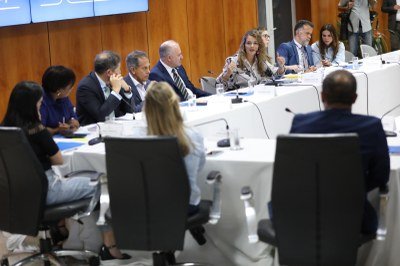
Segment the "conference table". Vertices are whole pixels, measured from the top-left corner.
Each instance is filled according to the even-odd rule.
[[[205,184],[205,177],[210,170],[219,170],[223,175],[221,217],[217,225],[206,225],[207,236],[226,260],[226,264],[217,265],[277,265],[277,259],[271,256],[271,247],[263,243],[249,244],[247,238],[247,230],[243,204],[240,199],[240,189],[248,184],[254,191],[254,199],[257,219],[268,218],[267,203],[270,199],[276,135],[285,134],[289,131],[293,114],[284,110],[288,108],[295,113],[300,113],[320,110],[322,105],[319,95],[322,85],[302,83],[285,86],[256,88],[254,92],[243,95],[245,103],[230,105],[226,99],[234,96],[213,96],[206,106],[182,107],[186,123],[197,128],[206,139],[207,150],[222,150],[223,152],[213,156],[207,156],[206,163],[198,178],[204,198],[210,198],[210,190]],[[358,85],[358,98],[352,111],[359,113],[380,116],[400,104],[400,91],[396,88],[400,81],[400,66],[396,63],[382,65],[372,61],[375,65],[362,67],[354,72]],[[360,252],[360,265],[400,265],[400,260],[396,253],[400,248],[400,198],[399,194],[400,182],[400,155],[391,155],[391,169],[389,185],[390,198],[386,215],[388,223],[388,233],[385,241],[375,240]],[[63,173],[73,170],[94,170],[106,172],[104,143],[92,146],[84,145],[78,148],[64,152],[65,164],[57,169]],[[216,140],[226,137],[226,132],[224,118],[231,128],[238,128],[243,149],[235,151],[225,148],[216,148]],[[143,126],[143,119],[139,113],[136,121],[120,121],[120,123]],[[388,138],[389,144],[400,146],[400,140],[396,138]],[[201,261],[213,263],[213,258],[204,255]],[[126,132],[122,136],[130,136]],[[97,129],[96,125],[91,129]]]

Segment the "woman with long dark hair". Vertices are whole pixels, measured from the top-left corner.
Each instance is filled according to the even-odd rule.
[[[39,84],[29,81],[24,81],[17,84],[11,93],[7,110],[4,118],[2,122],[2,126],[20,127],[23,130],[33,150],[42,166],[47,178],[42,182],[46,184],[47,192],[45,189],[46,205],[52,205],[91,197],[95,192],[95,187],[90,184],[90,178],[86,177],[60,178],[52,169],[52,165],[59,165],[63,164],[63,160],[62,155],[57,145],[48,130],[42,125],[39,112],[43,98],[43,89]],[[122,253],[116,248],[114,237],[112,230],[103,231],[103,237],[104,245],[99,253],[102,260],[123,259],[128,259],[131,257]]]
[[[332,24],[326,24],[321,27],[320,32],[319,39],[317,42],[313,43],[311,47],[313,51],[313,61],[316,66],[330,66],[333,64],[337,65],[345,62],[345,47],[343,43],[339,41],[338,36],[336,30]]]

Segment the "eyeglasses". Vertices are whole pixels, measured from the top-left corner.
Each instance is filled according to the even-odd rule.
[[[270,36],[267,34],[262,34],[262,37],[265,37],[266,39],[270,39]]]
[[[258,42],[251,42],[249,41],[244,44],[248,46],[252,46],[255,45],[253,46],[259,45]]]

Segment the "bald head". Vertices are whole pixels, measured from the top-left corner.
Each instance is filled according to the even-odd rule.
[[[160,48],[159,49],[159,54],[160,58],[164,63],[173,68],[179,67],[183,58],[183,56],[179,45],[176,41],[170,40],[168,40],[161,44]]]
[[[355,101],[357,97],[356,91],[357,89],[357,85],[356,80],[352,74],[348,71],[344,70],[339,70],[329,74],[324,80],[322,86],[322,99],[326,107],[338,107],[351,108],[351,106]]]

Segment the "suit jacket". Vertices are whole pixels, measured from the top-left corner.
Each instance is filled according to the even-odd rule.
[[[285,58],[286,65],[299,65],[299,57],[296,45],[293,39],[292,41],[280,44],[278,48],[277,53],[281,56]],[[312,50],[310,45],[305,46],[308,59],[307,57],[308,64],[309,66],[313,66],[314,64],[313,59]],[[287,73],[292,73],[295,71],[287,71]]]
[[[170,84],[174,90],[181,99],[181,101],[183,100],[183,96],[179,89],[175,84],[173,80],[169,74],[166,68],[164,67],[160,61],[158,61],[158,63],[152,68],[149,76],[149,80],[160,81],[164,81]],[[179,74],[183,81],[186,87],[187,88],[193,92],[198,98],[211,95],[210,93],[206,92],[195,87],[190,81],[183,66],[179,66],[177,69],[178,74]]]
[[[122,116],[128,113],[132,113],[134,109],[134,100],[126,98],[121,88],[120,94],[125,101],[117,99],[114,95],[110,95],[106,101],[103,90],[94,72],[91,72],[88,76],[84,77],[78,84],[76,95],[76,106],[78,118],[81,125],[85,125],[105,121],[105,117],[114,111],[116,117]],[[128,105],[129,102],[132,105]]]
[[[141,98],[137,88],[128,74],[124,78],[125,82],[131,87],[133,95],[132,97],[134,101],[135,105],[134,109],[135,113],[140,112],[142,111],[143,103],[144,103]],[[146,88],[149,83],[150,82],[146,82],[145,87]]]
[[[365,187],[367,192],[375,188],[386,184],[389,178],[390,167],[390,163],[387,143],[385,134],[383,130],[381,122],[378,118],[368,116],[352,114],[350,110],[334,109],[306,114],[301,114],[294,116],[290,133],[348,133],[352,132],[357,133],[359,137],[365,181]],[[365,233],[376,232],[377,226],[377,217],[375,211],[370,203],[365,199],[364,215],[363,219],[362,230]]]
[[[394,9],[394,7],[397,3],[396,0],[383,0],[381,8],[382,13],[383,12],[388,13],[388,28],[391,30],[395,31],[396,27],[396,18],[397,10]]]

